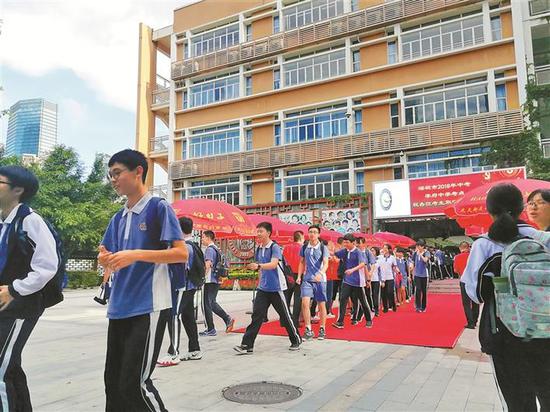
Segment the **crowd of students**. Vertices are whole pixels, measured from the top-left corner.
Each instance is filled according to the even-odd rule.
[[[236,321],[217,304],[220,252],[214,244],[213,232],[203,232],[202,241],[205,252],[190,240],[193,227],[191,219],[178,219],[166,200],[150,196],[145,184],[149,162],[142,153],[130,149],[114,154],[109,161],[109,177],[116,193],[127,198],[126,204],[110,221],[99,249],[98,261],[112,276],[108,311],[107,347],[104,378],[107,411],[132,410],[167,410],[151,378],[155,365],[170,366],[182,360],[202,359],[199,336],[216,335],[212,312],[222,318],[229,333]],[[301,342],[315,338],[311,325],[318,309],[320,326],[317,340],[327,337],[326,322],[332,317],[334,328],[342,328],[349,309],[352,327],[365,320],[365,328],[375,327],[373,319],[408,303],[413,296],[416,311],[421,314],[427,310],[427,285],[430,275],[431,256],[424,241],[419,240],[413,250],[394,249],[386,243],[381,250],[370,248],[363,239],[346,234],[335,243],[321,241],[319,225],[309,226],[306,243],[302,233],[295,232],[294,243],[283,248],[271,240],[271,223],[263,222],[257,225],[258,248],[249,269],[258,271],[259,281],[251,321],[239,345],[234,348],[239,354],[252,354],[256,338],[270,306],[274,307],[287,331],[292,351],[300,350]],[[16,166],[0,167],[0,348],[0,400],[3,410],[32,410],[26,377],[21,366],[21,353],[43,310],[61,300],[52,281],[57,279],[61,268],[60,243],[56,233],[28,204],[38,190],[38,180],[29,170]],[[475,240],[469,253],[464,243],[455,262],[456,271],[462,273],[461,284],[469,327],[476,327],[478,304],[484,303],[479,327],[482,350],[491,356],[499,389],[509,410],[536,410],[538,401],[542,410],[550,410],[548,379],[550,375],[550,339],[523,339],[510,333],[496,312],[494,278],[500,276],[501,262],[497,257],[512,243],[522,237],[539,239],[541,247],[550,247],[550,237],[520,221],[519,217],[525,207],[521,191],[511,184],[500,184],[491,189],[487,197],[487,209],[494,221],[487,235]],[[531,193],[526,206],[529,216],[543,231],[550,229],[550,192],[542,190]],[[193,298],[200,288],[203,292],[206,331],[198,333]],[[166,327],[170,335],[169,355],[157,361]],[[190,276],[191,269],[204,262],[205,285]],[[182,324],[189,339],[187,354],[180,354],[180,333]],[[338,318],[333,313],[333,300],[339,298]],[[299,334],[300,318],[305,324],[303,336]],[[169,270],[169,264],[180,270]],[[293,299],[293,312],[288,308]]]

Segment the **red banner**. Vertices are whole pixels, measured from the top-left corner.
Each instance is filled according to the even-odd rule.
[[[454,203],[462,197],[465,193],[486,183],[510,179],[526,179],[525,168],[510,168],[467,174],[445,176],[415,179],[410,179],[410,188],[411,210],[411,215],[425,215],[444,214],[444,208]]]

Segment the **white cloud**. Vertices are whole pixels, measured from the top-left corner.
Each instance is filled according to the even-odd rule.
[[[136,94],[139,21],[156,29],[172,24],[174,9],[190,2],[189,0],[140,1],[122,0],[98,0],[94,1],[74,0],[58,0],[54,1],[34,0],[4,0],[2,13],[3,25],[0,37],[0,57],[2,64],[29,75],[39,76],[56,69],[69,69],[86,82],[92,90],[96,90],[100,100],[129,111],[136,111]]]
[[[75,123],[81,122],[87,118],[88,113],[88,109],[85,104],[75,100],[71,98],[63,98],[59,103],[59,112],[64,114],[70,122]]]

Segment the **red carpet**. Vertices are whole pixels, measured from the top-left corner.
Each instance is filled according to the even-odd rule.
[[[457,294],[428,294],[428,302],[427,311],[423,313],[415,313],[413,301],[398,308],[398,312],[381,313],[381,317],[375,317],[373,327],[369,329],[365,327],[364,319],[360,324],[354,326],[350,325],[350,318],[346,316],[344,329],[337,329],[331,326],[337,319],[327,319],[326,333],[328,339],[375,342],[383,343],[446,348],[453,348],[464,328],[465,319],[461,302],[461,296]],[[286,330],[280,327],[278,320],[263,324],[259,334],[267,335],[286,336]],[[317,336],[318,325],[312,325]],[[245,328],[234,331],[238,333],[244,333]]]

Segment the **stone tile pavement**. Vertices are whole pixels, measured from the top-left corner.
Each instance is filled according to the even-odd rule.
[[[372,343],[329,340],[306,342],[299,352],[288,352],[289,340],[284,337],[259,336],[253,356],[236,356],[231,347],[239,343],[242,335],[221,333],[216,337],[200,339],[205,355],[201,361],[183,362],[177,366],[155,370],[153,378],[169,411],[203,410],[216,411],[246,410],[339,411],[491,411],[502,410],[488,358],[479,352],[476,331],[465,330],[455,348],[451,350]],[[91,411],[104,409],[103,378],[107,323],[105,309],[92,301],[94,290],[68,291],[65,302],[49,310],[40,321],[23,355],[35,411]],[[224,387],[234,384],[263,380],[283,382],[301,387],[304,395],[293,401],[264,407],[242,405],[224,400],[221,392]],[[245,312],[251,308],[251,292],[220,292],[219,301],[226,310],[237,318],[237,326],[246,326],[250,318]],[[168,346],[165,338],[163,352]],[[181,340],[186,344],[184,333]]]

